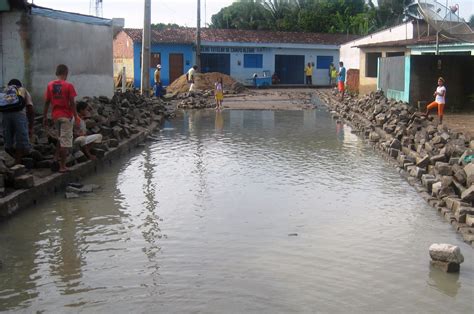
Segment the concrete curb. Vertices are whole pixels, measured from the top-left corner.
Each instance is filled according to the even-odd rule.
[[[71,171],[67,173],[54,173],[44,178],[39,179],[35,178],[35,183],[34,187],[27,189],[16,190],[3,198],[0,199],[0,221],[18,212],[36,204],[48,195],[54,194],[65,187],[68,183],[78,181],[92,173],[96,173],[101,169],[112,164],[113,160],[118,159],[129,153],[136,147],[145,140],[150,133],[160,127],[164,119],[160,122],[155,122],[150,125],[144,130],[131,136],[119,144],[118,147],[112,148],[107,151],[102,159],[80,163],[70,167]]]

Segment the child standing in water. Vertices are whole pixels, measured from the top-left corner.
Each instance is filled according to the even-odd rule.
[[[218,110],[222,109],[223,95],[223,83],[222,78],[219,78],[215,84],[215,90],[214,90],[216,105],[216,110]]]

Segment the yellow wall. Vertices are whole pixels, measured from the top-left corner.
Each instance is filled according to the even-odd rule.
[[[113,62],[114,74],[114,78],[117,78],[118,76],[121,72],[123,67],[126,67],[126,76],[127,82],[132,81],[133,81],[134,75],[134,65],[133,58],[114,58]]]

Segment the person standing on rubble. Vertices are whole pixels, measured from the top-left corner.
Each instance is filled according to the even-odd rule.
[[[56,67],[56,75],[57,79],[48,83],[45,95],[45,102],[43,116],[43,124],[46,130],[48,127],[48,119],[47,117],[50,104],[52,107],[52,118],[57,130],[58,140],[55,158],[59,163],[59,172],[66,172],[70,170],[66,167],[66,161],[73,144],[73,127],[74,119],[77,115],[74,97],[78,96],[72,83],[66,82],[68,75],[68,66],[61,64]]]
[[[446,97],[446,88],[444,85],[445,81],[443,77],[439,77],[438,80],[437,84],[438,84],[437,88],[433,95],[436,99],[428,105],[427,105],[425,114],[428,118],[429,112],[432,109],[437,108],[438,112],[439,123],[442,124],[443,117]]]
[[[340,61],[339,64],[338,81],[338,89],[341,95],[341,96],[340,100],[342,101],[344,97],[345,91],[346,72],[346,69],[342,61]]]
[[[198,68],[197,65],[195,65],[191,68],[190,68],[186,74],[186,79],[187,81],[190,85],[189,92],[195,91],[194,90],[194,84],[195,74]]]
[[[23,156],[29,153],[31,146],[30,142],[33,134],[34,114],[33,104],[31,96],[27,90],[23,87],[21,82],[17,79],[12,79],[7,84],[8,88],[13,88],[21,98],[22,103],[18,105],[18,109],[2,112],[3,116],[3,125],[4,145],[5,151],[15,159],[15,164],[21,164]]]
[[[158,64],[154,73],[155,92],[155,96],[159,98],[162,94],[162,90],[161,75],[161,66],[162,65]]]

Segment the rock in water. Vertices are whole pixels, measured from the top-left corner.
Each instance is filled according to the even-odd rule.
[[[432,260],[431,265],[441,269],[446,272],[458,272],[460,268],[460,264],[464,262],[464,258],[458,246],[448,244],[444,244],[434,243],[429,248],[429,252]]]

